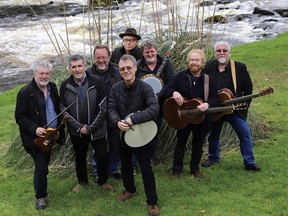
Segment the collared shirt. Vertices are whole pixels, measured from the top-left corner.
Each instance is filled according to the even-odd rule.
[[[53,128],[57,128],[58,122],[57,118],[57,114],[55,110],[53,102],[51,98],[51,94],[50,87],[48,84],[48,91],[47,98],[45,103],[46,107],[46,117],[47,123],[51,123],[48,126],[48,127]]]

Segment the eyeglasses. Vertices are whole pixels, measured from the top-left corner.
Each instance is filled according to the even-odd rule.
[[[125,69],[128,69],[126,70],[131,71],[133,67],[134,66],[124,66],[126,67],[119,68],[120,73],[121,72],[125,72]]]
[[[110,56],[99,56],[95,57],[96,60],[100,60],[101,59],[105,60]]]
[[[126,43],[131,42],[129,43],[134,42],[138,39],[123,39],[123,42]]]
[[[218,53],[222,53],[220,52],[226,53],[230,50],[222,49],[223,50],[219,49],[215,51]]]

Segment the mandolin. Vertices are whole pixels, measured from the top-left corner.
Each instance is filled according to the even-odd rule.
[[[189,100],[185,99],[182,105],[183,106],[178,106],[173,97],[171,97],[165,101],[163,109],[164,118],[169,126],[175,129],[182,129],[188,125],[190,123],[197,124],[201,123],[204,119],[205,118],[205,114],[211,113],[215,113],[226,112],[226,114],[231,113],[235,110],[247,109],[247,103],[236,104],[236,105],[232,104],[228,106],[221,107],[217,107],[209,108],[204,112],[198,110],[197,107],[199,105],[203,102],[200,98],[196,98]]]

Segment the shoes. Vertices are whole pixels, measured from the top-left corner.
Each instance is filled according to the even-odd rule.
[[[111,174],[112,177],[116,179],[122,179],[122,175],[121,172],[117,171],[117,172]]]
[[[131,193],[127,191],[124,191],[124,192],[116,197],[117,200],[121,202],[123,202],[131,198],[135,195],[135,193]]]
[[[215,164],[218,164],[220,162],[215,160],[209,159],[207,159],[202,165],[202,167],[206,167],[206,168],[211,166]]]
[[[156,205],[150,205],[149,208],[149,216],[158,216],[160,214],[159,207]]]
[[[107,183],[105,183],[99,186],[102,188],[102,189],[111,191],[112,189],[113,191],[113,188],[110,184],[106,182]]]
[[[47,204],[47,198],[41,198],[37,199],[35,204],[36,210],[44,210],[46,208]]]
[[[78,192],[79,190],[82,186],[82,185],[78,183],[73,187],[72,192]]]
[[[190,175],[192,175],[196,178],[200,178],[200,179],[205,177],[198,171],[194,171],[190,173],[192,174]]]
[[[256,171],[260,171],[261,170],[260,166],[259,166],[255,164],[249,164],[245,166],[246,171],[247,170]]]

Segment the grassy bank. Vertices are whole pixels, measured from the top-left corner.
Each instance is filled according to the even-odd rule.
[[[254,84],[254,92],[256,93],[269,86],[273,87],[274,91],[273,95],[260,97],[253,99],[250,110],[252,117],[260,121],[267,122],[273,130],[268,134],[270,138],[256,142],[254,150],[257,162],[263,170],[256,173],[245,171],[239,149],[222,152],[221,164],[210,168],[200,168],[206,178],[200,181],[190,176],[188,166],[189,155],[186,155],[186,164],[183,177],[176,179],[170,178],[170,164],[155,166],[155,171],[161,215],[174,216],[184,215],[227,216],[275,215],[282,216],[288,215],[287,204],[288,185],[287,180],[288,165],[287,160],[288,120],[284,114],[288,111],[286,98],[288,77],[287,48],[288,34],[283,34],[275,39],[240,45],[232,49],[232,59],[246,63]],[[71,189],[76,182],[76,176],[65,174],[69,168],[52,168],[49,175],[49,206],[45,211],[41,212],[34,211],[33,170],[19,169],[6,164],[7,157],[3,155],[8,146],[18,135],[18,129],[15,124],[13,115],[15,104],[15,98],[19,88],[17,88],[0,95],[0,119],[1,123],[0,146],[1,151],[0,168],[0,215],[76,215],[97,215],[138,216],[147,215],[141,175],[136,175],[137,196],[124,203],[117,202],[115,196],[123,190],[122,182],[114,179],[108,179],[115,189],[110,192],[103,191],[92,182],[92,175],[90,179],[90,184],[77,193],[72,193]]]

